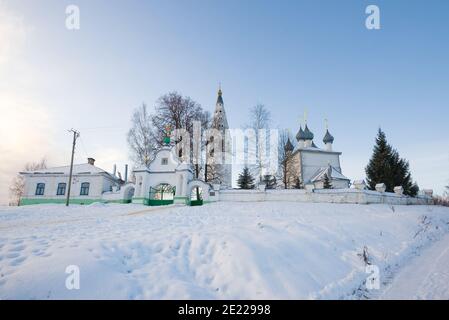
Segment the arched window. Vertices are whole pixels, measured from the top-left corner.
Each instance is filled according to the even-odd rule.
[[[35,195],[44,195],[45,185],[45,183],[38,183],[36,187],[36,190]]]
[[[58,183],[57,192],[56,196],[57,195],[65,195],[66,187],[66,183]]]
[[[89,193],[90,183],[86,182],[82,183],[81,186],[80,195],[88,195]]]

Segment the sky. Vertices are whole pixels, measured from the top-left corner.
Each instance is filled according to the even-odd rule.
[[[335,138],[334,149],[342,152],[341,162],[343,173],[354,180],[365,178],[364,169],[371,155],[375,137],[379,126],[385,131],[388,140],[410,164],[413,179],[423,188],[430,188],[441,194],[449,181],[449,148],[447,123],[449,118],[449,1],[368,1],[356,0],[338,1],[188,0],[130,1],[100,0],[0,0],[0,204],[8,203],[8,187],[13,177],[28,162],[46,158],[50,166],[67,165],[70,160],[72,135],[66,130],[76,128],[81,134],[75,156],[75,163],[83,163],[88,156],[94,157],[99,167],[110,171],[115,163],[121,172],[126,163],[131,164],[126,138],[133,110],[144,102],[153,107],[159,96],[174,90],[195,100],[206,110],[213,111],[220,81],[230,128],[239,128],[249,121],[248,109],[261,102],[272,112],[273,127],[288,128],[295,134],[305,109],[308,114],[308,125],[315,135],[315,142],[321,146],[325,130],[324,119],[328,118],[330,131]],[[380,10],[380,30],[368,30],[365,26],[366,6],[376,4]],[[66,8],[70,4],[80,8],[80,30],[66,29]]]

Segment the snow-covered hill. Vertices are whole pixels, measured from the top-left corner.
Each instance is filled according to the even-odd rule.
[[[136,205],[98,205],[65,207],[58,205],[31,206],[15,208],[0,208],[0,299],[72,299],[85,298],[152,299],[183,298],[204,299],[228,299],[371,298],[382,297],[397,273],[411,262],[416,255],[449,232],[449,209],[433,206],[357,205],[267,202],[210,204],[200,207],[147,207]],[[380,267],[381,290],[367,290],[363,284],[367,276],[363,256],[364,248],[369,262]],[[80,270],[80,290],[67,290],[65,283],[68,276],[65,272],[68,265],[77,265]]]

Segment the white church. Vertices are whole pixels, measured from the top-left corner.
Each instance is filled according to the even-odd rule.
[[[290,186],[297,179],[306,187],[310,189],[324,189],[324,182],[326,175],[333,189],[340,189],[349,188],[350,184],[350,180],[342,174],[340,159],[341,152],[334,151],[333,146],[334,138],[327,128],[323,139],[324,149],[317,147],[313,141],[314,135],[305,123],[304,131],[301,126],[296,136],[297,144],[294,149],[289,139],[285,147],[287,152],[292,152],[292,162],[293,169],[290,174],[292,176],[289,180]]]
[[[206,153],[208,165],[207,182],[194,178],[192,165],[181,158],[175,148],[168,143],[157,152],[148,166],[133,169],[133,181],[129,181],[126,166],[124,179],[117,177],[115,170],[109,172],[95,166],[95,159],[89,158],[87,163],[74,165],[70,198],[72,203],[85,204],[96,202],[139,203],[149,205],[181,204],[200,205],[204,203],[223,200],[227,197],[242,197],[241,194],[257,194],[265,191],[262,183],[254,190],[240,190],[232,189],[232,164],[216,161],[214,146],[222,148],[220,156],[225,157],[231,153],[230,139],[226,136],[229,128],[220,87],[212,123],[212,128],[221,132],[223,141],[215,145],[212,137],[206,142],[211,145]],[[314,142],[314,135],[305,123],[304,130],[301,125],[296,137],[297,143],[295,148],[289,140],[285,148],[291,155],[293,164],[288,185],[292,192],[303,193],[323,189],[326,175],[333,189],[348,189],[351,181],[343,175],[340,160],[341,153],[332,149],[334,138],[327,129],[323,138],[324,148],[318,148]],[[20,204],[64,203],[68,190],[69,166],[58,167],[19,173],[24,177],[25,187]],[[293,190],[296,179],[302,182],[303,189]],[[275,192],[283,190],[271,190]]]

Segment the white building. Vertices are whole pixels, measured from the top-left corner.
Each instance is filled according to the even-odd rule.
[[[181,160],[176,153],[176,147],[171,147],[167,145],[159,150],[148,166],[133,170],[135,177],[135,191],[132,203],[140,203],[148,205],[163,205],[175,203],[188,204],[202,204],[203,202],[214,201],[216,197],[211,185],[200,180],[194,180],[193,169],[191,164]]]
[[[134,188],[112,174],[94,165],[95,160],[92,158],[88,158],[88,162],[83,164],[77,164],[73,166],[73,174],[70,195],[70,203],[87,204],[100,201],[119,202],[123,203],[130,202]],[[70,166],[57,167],[23,172],[20,173],[24,179],[24,193],[20,201],[21,205],[29,204],[52,203],[65,203],[67,195]]]
[[[229,127],[223,100],[221,86],[218,91],[218,95],[215,109],[212,124],[207,139],[206,166],[206,173],[207,181],[216,184],[220,184],[224,188],[232,188],[232,165],[231,138],[229,132]]]
[[[313,141],[314,135],[305,123],[305,129],[303,130],[301,125],[296,137],[297,141],[297,147],[292,151],[293,173],[295,179],[289,179],[294,182],[296,178],[299,178],[300,183],[307,188],[312,189],[323,189],[326,175],[331,183],[333,189],[340,189],[349,188],[350,180],[343,175],[340,162],[340,158],[341,152],[334,151],[332,147],[334,138],[327,129],[323,141],[325,148],[318,148]]]

